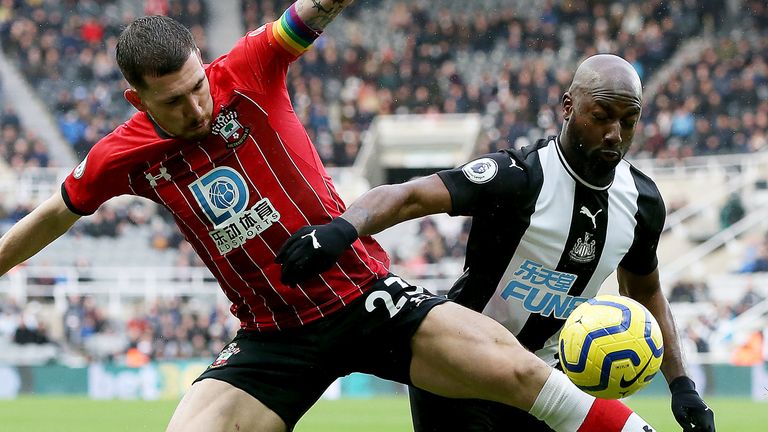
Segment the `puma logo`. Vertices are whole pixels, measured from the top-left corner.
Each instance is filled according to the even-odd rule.
[[[632,386],[646,370],[650,363],[651,359],[649,358],[645,365],[643,367],[633,378],[629,380],[625,380],[623,376],[622,377],[619,384],[621,388],[626,388]]]
[[[315,235],[316,231],[317,230],[312,230],[311,232],[302,236],[301,238],[311,237],[312,243],[314,249],[319,249],[321,246],[317,239]]]
[[[585,206],[582,206],[580,210],[580,214],[583,214],[590,218],[593,224],[593,229],[596,229],[596,218],[599,213],[603,211],[600,208],[596,213],[592,214],[589,209]]]
[[[524,171],[522,167],[518,165],[517,166],[517,161],[513,158],[510,157],[511,163],[509,166],[510,168],[513,167],[520,169],[522,171]]]
[[[654,431],[649,425],[645,425],[644,427],[643,425],[643,432],[654,432]]]

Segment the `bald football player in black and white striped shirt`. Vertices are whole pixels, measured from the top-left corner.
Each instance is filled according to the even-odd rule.
[[[556,366],[557,339],[566,318],[577,305],[596,295],[606,278],[617,270],[621,294],[634,298],[648,308],[660,324],[665,344],[664,360],[661,369],[671,388],[673,413],[685,431],[715,431],[714,417],[686,374],[673,318],[659,282],[656,251],[665,218],[665,208],[660,194],[653,181],[623,159],[631,145],[642,107],[642,86],[638,74],[626,60],[613,55],[596,55],[585,60],[576,70],[571,86],[562,98],[563,125],[559,136],[549,137],[519,151],[512,149],[485,155],[458,168],[403,183],[376,187],[355,201],[341,217],[354,226],[360,236],[371,235],[403,221],[441,212],[472,217],[464,273],[448,294],[452,300],[498,320],[521,344],[551,366]],[[411,400],[415,431],[493,431],[548,432],[556,428],[544,412],[555,404],[567,404],[568,396],[562,396],[564,375],[554,370],[529,413],[497,402],[445,398],[411,387]],[[594,400],[583,423],[572,423],[571,430],[588,431],[595,411],[618,413],[626,409],[620,402]],[[295,249],[294,260],[303,262],[301,267],[284,264],[283,272],[301,273],[303,268],[312,268],[310,254]],[[596,429],[606,431],[653,430],[648,426],[635,427],[620,422]]]

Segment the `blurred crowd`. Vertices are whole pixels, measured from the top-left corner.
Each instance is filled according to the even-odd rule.
[[[681,280],[674,284],[668,296],[668,301],[674,305],[689,303],[700,305],[711,305],[714,309],[710,311],[706,307],[679,323],[682,340],[690,352],[706,354],[716,350],[724,350],[723,342],[733,347],[727,351],[733,355],[738,351],[737,347],[750,335],[732,328],[732,322],[742,314],[764,301],[766,297],[763,291],[754,286],[748,286],[736,301],[713,301],[707,284],[699,281]],[[713,340],[718,335],[721,339]]]
[[[149,303],[142,301],[133,304],[129,311],[118,315],[109,314],[103,302],[99,302],[95,297],[72,295],[67,298],[67,307],[63,314],[52,313],[34,301],[20,308],[12,299],[4,299],[0,304],[0,344],[10,342],[21,345],[36,344],[53,344],[69,356],[78,356],[91,361],[116,361],[137,367],[150,361],[195,358],[208,360],[213,357],[231,340],[237,328],[237,324],[225,307],[185,298],[162,299]]]
[[[109,316],[102,305],[97,304],[93,297],[70,296],[68,306],[63,316],[64,339],[69,345],[92,357],[114,360],[121,360],[132,366],[140,366],[151,360],[162,360],[190,358],[208,359],[216,355],[234,335],[235,328],[230,314],[225,308],[186,299],[176,298],[161,300],[148,304],[138,301],[127,316]],[[104,339],[111,339],[113,343],[104,343]],[[105,345],[114,349],[104,349]]]
[[[0,158],[6,161],[11,168],[19,170],[37,167],[47,167],[49,163],[48,145],[31,131],[26,129],[22,126],[17,113],[11,104],[0,95]]]
[[[743,248],[741,261],[737,270],[740,273],[755,273],[768,272],[768,231],[762,235],[756,238],[747,239]]]
[[[377,7],[355,2],[302,59],[289,70],[288,83],[295,108],[328,166],[344,166],[352,164],[371,120],[380,113],[483,113],[485,129],[478,153],[525,143],[555,131],[559,122],[559,103],[576,63],[583,57],[600,52],[612,52],[627,57],[647,83],[686,41],[704,35],[721,35],[700,57],[668,74],[670,78],[648,102],[634,152],[643,156],[669,157],[758,150],[764,146],[768,101],[765,66],[768,12],[762,0],[745,0],[738,16],[728,15],[725,0],[702,2],[678,0],[538,2],[531,10],[517,10],[514,4],[478,2],[447,1],[445,7],[435,8],[430,2],[385,0]],[[80,159],[97,140],[134,112],[121,96],[125,85],[113,60],[117,34],[132,17],[114,0],[7,0],[0,2],[0,35],[5,53],[12,58],[54,114],[64,136]],[[145,0],[144,14],[167,14],[190,26],[206,60],[210,60],[206,31],[209,15],[204,0]],[[276,18],[291,2],[287,0],[241,0],[242,24],[246,31]],[[35,153],[20,144],[19,154]],[[22,156],[17,161],[39,158]]]
[[[375,10],[354,9],[323,38],[289,72],[288,83],[295,107],[327,165],[349,165],[354,159],[367,126],[376,115],[398,113],[482,113],[485,127],[477,153],[511,146],[520,146],[557,131],[560,98],[570,82],[574,65],[583,57],[600,52],[612,52],[626,57],[647,82],[687,39],[703,34],[722,31],[726,25],[725,1],[704,2],[647,0],[640,2],[607,1],[546,2],[533,18],[509,6],[487,9],[480,3],[457,12],[448,8],[434,8],[429,2],[388,2]],[[665,90],[667,105],[655,100],[655,107],[640,126],[636,153],[660,157],[667,140],[680,132],[663,123],[654,128],[655,120],[665,121],[683,100]],[[718,128],[720,135],[729,134],[717,152],[749,151],[733,143],[752,139],[753,132],[765,133],[765,125],[755,121],[742,139],[733,121],[740,114],[728,111],[726,104],[691,112],[703,121],[716,122],[719,116],[729,120]],[[245,29],[251,29],[278,16],[286,2],[242,0]],[[758,30],[767,13],[759,1],[744,10]],[[716,89],[741,87],[740,78],[734,75],[739,65],[727,63],[726,83]],[[705,101],[713,90],[705,85],[693,89]],[[705,144],[690,144],[694,151],[706,155]],[[765,54],[747,44],[742,49],[755,49],[756,58]],[[759,74],[754,78],[757,89],[762,85]],[[683,157],[686,152],[669,152]],[[674,151],[681,145],[673,142]]]
[[[646,119],[642,143],[635,150],[657,159],[733,153],[755,152],[764,150],[768,142],[768,57],[768,27],[763,27],[762,37],[736,39],[730,38],[719,38],[715,45],[704,50],[700,57],[671,75],[651,101],[646,104],[644,115]]]
[[[117,0],[5,0],[0,3],[0,38],[5,54],[14,61],[54,116],[63,136],[71,146],[78,159],[82,159],[93,144],[133,114],[134,110],[122,97],[126,85],[114,60],[114,52],[118,36],[124,25],[134,18],[121,9]],[[147,1],[145,13],[160,13],[174,17],[190,27],[203,54],[207,56],[205,30],[208,14],[203,0]]]
[[[762,151],[768,142],[768,8],[764,0],[744,0],[736,16],[726,12],[726,0],[558,1],[539,1],[533,10],[516,10],[511,2],[448,0],[439,8],[424,0],[384,0],[378,5],[356,1],[289,71],[287,82],[295,109],[327,166],[352,165],[371,121],[379,114],[481,113],[484,120],[477,154],[525,144],[558,131],[560,99],[580,58],[601,52],[613,52],[630,60],[647,85],[657,76],[662,82],[646,100],[632,156],[674,160],[685,156]],[[48,107],[77,158],[82,158],[94,143],[135,111],[121,96],[126,85],[114,62],[115,41],[122,27],[133,18],[116,0],[0,0],[0,39],[3,51],[18,67]],[[91,298],[70,299],[62,342],[87,352],[89,339],[129,334],[121,355],[136,360],[200,355],[213,352],[231,333],[220,331],[227,311],[209,310],[179,299],[136,310],[132,317],[108,317]],[[176,266],[201,266],[199,258],[176,230],[168,214],[140,202],[123,207],[106,206],[76,225],[70,235],[117,239],[130,227],[147,227],[152,249],[178,251]],[[465,222],[457,234],[446,235],[433,220],[423,219],[418,228],[418,246],[408,254],[392,253],[393,262],[407,278],[446,277],[440,263],[461,266],[470,223]],[[0,97],[0,156],[16,169],[49,166],[48,147],[31,131],[23,129],[12,104]],[[170,15],[190,27],[206,61],[211,61],[206,30],[210,17],[204,0],[145,0],[143,13]],[[0,335],[32,341],[50,340],[46,325],[30,317],[13,304],[3,305]],[[290,0],[240,0],[243,32],[278,18]],[[759,244],[745,260],[743,272],[768,271],[768,243]],[[675,287],[670,297],[679,302],[707,300],[705,288]],[[31,211],[30,205],[20,204],[14,208],[0,208],[0,220],[5,228]],[[679,64],[671,65],[666,61],[691,40],[705,47]],[[692,334],[705,346],[707,323],[702,322]],[[747,301],[722,309],[722,320],[738,312]],[[741,219],[730,213],[723,221],[725,227]]]

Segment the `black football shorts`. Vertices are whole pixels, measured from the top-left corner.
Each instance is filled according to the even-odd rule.
[[[410,285],[398,277],[391,275],[376,282],[368,292],[334,314],[299,328],[270,332],[240,330],[234,339],[225,347],[217,358],[196,381],[211,378],[226,382],[252,395],[280,416],[291,431],[299,419],[337,378],[356,372],[366,373],[410,385],[411,338],[426,315],[433,307],[448,300],[443,297],[435,296],[422,288]]]

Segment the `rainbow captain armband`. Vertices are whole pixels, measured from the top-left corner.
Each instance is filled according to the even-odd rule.
[[[306,25],[297,14],[294,3],[284,12],[280,19],[274,22],[272,26],[272,33],[275,41],[287,51],[295,56],[298,56],[305,52],[309,47],[322,33],[315,30]]]

